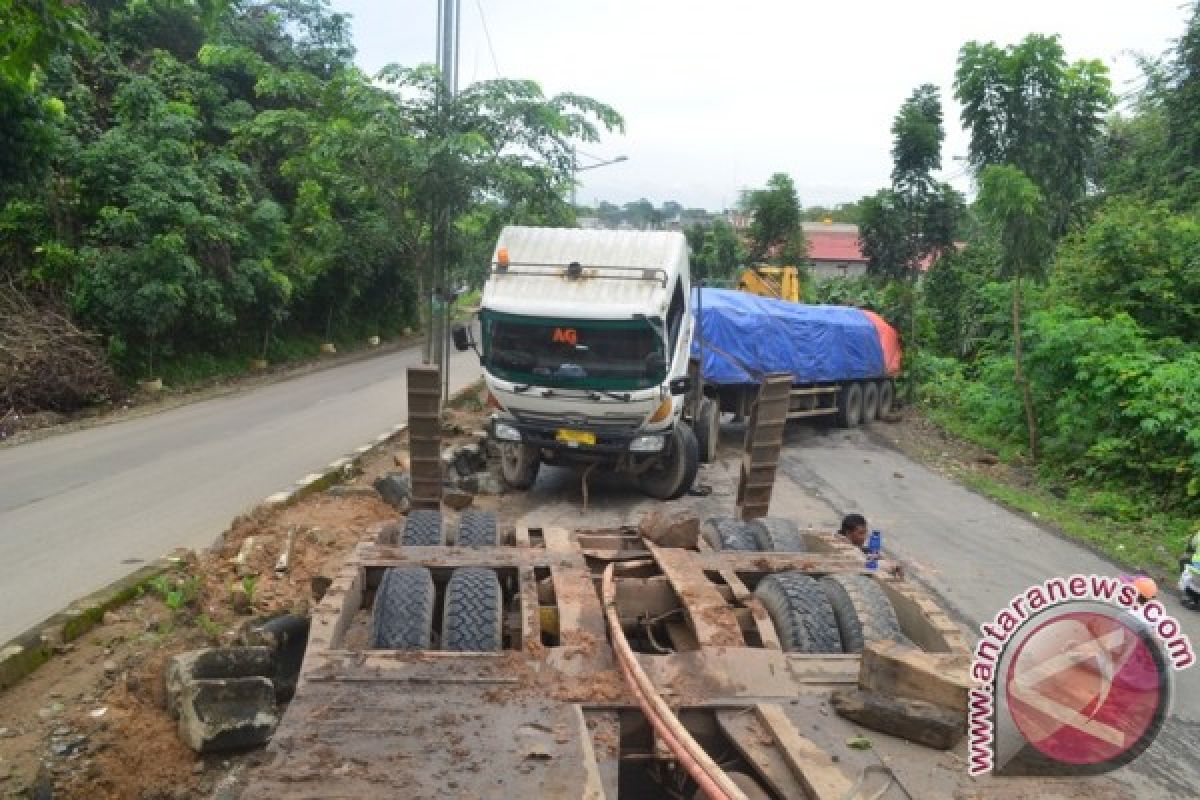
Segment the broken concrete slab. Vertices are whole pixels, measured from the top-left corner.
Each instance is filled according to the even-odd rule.
[[[255,676],[268,678],[274,673],[273,653],[269,647],[257,646],[208,648],[181,653],[171,658],[165,672],[165,683],[167,712],[173,719],[179,716],[182,699],[188,685],[198,680],[221,679],[232,679]]]
[[[389,472],[388,474],[377,479],[373,484],[380,497],[389,505],[401,512],[407,512],[411,506],[412,496],[412,486],[410,477],[406,473],[396,472]]]
[[[474,495],[468,492],[462,491],[458,489],[444,489],[442,500],[445,505],[455,511],[461,511],[469,507],[474,502]]]
[[[940,750],[950,750],[961,740],[966,730],[966,713],[952,711],[924,701],[889,696],[876,692],[859,689],[848,689],[835,692],[832,697],[832,705],[839,715],[867,728]]]
[[[229,679],[197,680],[187,683],[180,699],[179,714],[179,734],[184,743],[197,752],[208,753],[262,746],[269,740],[278,722],[275,692],[271,680],[263,677],[242,677]]]
[[[696,514],[686,511],[672,511],[654,510],[644,515],[639,524],[639,534],[662,547],[696,549],[700,526],[700,520]]]

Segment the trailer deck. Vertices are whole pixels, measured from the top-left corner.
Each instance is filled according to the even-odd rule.
[[[747,798],[950,797],[994,783],[968,779],[961,757],[872,732],[870,750],[850,749],[846,739],[863,732],[830,709],[829,693],[858,683],[861,655],[784,653],[774,626],[752,589],[765,575],[788,571],[817,575],[865,572],[862,554],[830,532],[804,532],[805,552],[746,552],[674,549],[656,546],[630,529],[591,531],[516,528],[500,547],[405,547],[368,540],[359,545],[316,609],[299,687],[261,766],[250,775],[242,797],[303,798],[635,798],[695,796],[695,787],[652,730],[618,669],[598,585],[605,568],[615,563],[615,608],[639,664],[703,749],[726,770],[755,778],[744,793]],[[485,567],[497,572],[504,595],[503,650],[491,653],[371,650],[367,646],[373,596],[387,567],[427,566],[439,591],[434,636],[436,648],[445,586],[456,567]],[[958,627],[922,592],[904,581],[876,576],[930,675],[964,676],[968,650]],[[1082,795],[1055,793],[1054,782],[1039,782],[1043,797]]]

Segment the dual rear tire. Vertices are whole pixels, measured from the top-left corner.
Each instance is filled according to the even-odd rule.
[[[843,428],[851,428],[885,417],[892,409],[895,395],[894,385],[890,379],[875,381],[854,382],[843,385],[838,393],[837,425]]]

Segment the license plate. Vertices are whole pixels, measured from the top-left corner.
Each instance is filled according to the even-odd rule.
[[[577,446],[581,445],[594,446],[596,443],[596,437],[593,432],[564,429],[559,429],[556,434],[556,440],[569,446]]]

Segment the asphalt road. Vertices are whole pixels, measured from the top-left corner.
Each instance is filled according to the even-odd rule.
[[[845,431],[814,426],[790,425],[770,512],[818,528],[833,529],[844,513],[859,512],[884,533],[885,554],[908,565],[908,576],[927,586],[975,638],[980,623],[989,621],[1018,593],[1051,577],[1078,574],[1118,575],[1120,570],[1085,548],[1057,536],[874,440],[866,430]],[[1173,712],[1160,736],[1138,760],[1111,775],[1123,784],[1122,795],[1141,798],[1200,797],[1200,767],[1192,756],[1200,735],[1200,665],[1176,674]],[[523,524],[597,527],[636,523],[643,513],[659,504],[640,496],[627,480],[598,475],[589,492],[589,509],[582,515],[579,477],[569,470],[545,468],[525,501]],[[688,497],[676,502],[707,516],[732,514],[742,431],[725,426],[721,463],[703,467],[698,480],[714,489],[709,497]],[[1182,609],[1170,587],[1163,587],[1166,604],[1196,647],[1200,645],[1200,613]]]
[[[175,548],[208,546],[239,513],[401,422],[406,416],[405,369],[421,362],[419,347],[326,369],[242,393],[202,401],[155,414],[55,436],[0,451],[0,643],[85,595]],[[480,375],[474,354],[454,354],[450,377],[451,391],[467,385]]]

